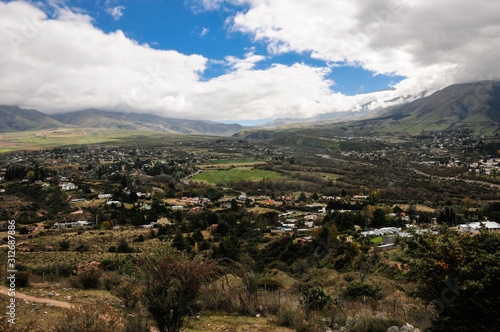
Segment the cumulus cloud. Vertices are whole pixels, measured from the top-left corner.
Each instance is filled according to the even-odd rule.
[[[370,2],[349,0],[328,1],[276,0],[272,1],[242,0],[189,0],[201,10],[216,10],[224,5],[244,5],[245,9],[232,16],[225,27],[246,34],[267,45],[268,54],[257,54],[253,48],[242,58],[229,55],[220,63],[228,68],[225,74],[207,81],[201,78],[209,63],[217,62],[202,55],[182,54],[174,50],[156,50],[126,37],[121,30],[107,34],[95,27],[92,17],[61,5],[56,8],[54,16],[48,17],[43,10],[24,2],[0,3],[0,103],[36,108],[48,113],[93,108],[129,111],[150,112],[166,116],[199,119],[248,119],[313,116],[320,113],[361,109],[367,103],[373,108],[391,105],[390,101],[400,96],[416,95],[424,90],[431,91],[452,83],[497,78],[500,71],[499,55],[500,23],[496,17],[500,9],[500,3],[486,0],[468,1],[459,0],[425,1],[404,0],[396,1],[375,0]],[[397,74],[407,77],[391,90],[348,96],[335,91],[331,68],[340,65],[356,65],[380,74]],[[304,64],[257,66],[264,60],[272,60],[273,55],[287,52],[302,52],[327,62],[329,66],[315,67]]]
[[[127,38],[120,30],[107,34],[94,27],[87,16],[74,13],[70,15],[65,11],[55,19],[49,19],[40,9],[23,2],[4,3],[0,2],[0,54],[0,99],[2,103],[35,107],[47,112],[73,110],[91,107],[110,109],[127,107],[139,110],[153,110],[157,112],[181,109],[189,102],[183,100],[184,91],[189,91],[198,80],[200,74],[205,68],[207,59],[199,55],[186,55],[173,51],[155,50]]]
[[[253,35],[254,40],[266,42],[271,53],[300,52],[311,52],[313,57],[337,64],[359,65],[378,74],[398,74],[408,79],[395,86],[399,93],[416,92],[426,89],[436,89],[452,83],[500,77],[500,63],[494,59],[499,57],[500,22],[497,14],[500,10],[500,2],[485,0],[472,1],[462,0],[423,1],[405,0],[377,0],[368,2],[359,0],[322,1],[280,0],[271,1],[241,0],[251,7],[233,18],[233,29]]]

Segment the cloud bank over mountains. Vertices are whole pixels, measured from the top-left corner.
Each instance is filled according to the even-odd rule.
[[[497,15],[500,11],[500,2],[484,0],[470,1],[457,0],[429,1],[425,0],[377,1],[271,0],[191,0],[197,11],[224,11],[224,5],[238,9],[224,19],[227,33],[242,33],[267,46],[267,54],[257,54],[251,47],[242,59],[228,53],[224,61],[226,73],[206,80],[203,76],[212,60],[201,54],[183,54],[175,50],[160,50],[137,42],[119,30],[107,34],[96,26],[93,18],[84,12],[57,2],[49,3],[51,10],[24,2],[0,2],[0,103],[36,108],[48,113],[95,108],[110,110],[147,112],[172,117],[209,120],[310,117],[323,112],[355,110],[368,103],[371,108],[389,106],[394,98],[435,90],[450,84],[500,78],[500,22]],[[336,91],[332,68],[338,66],[358,66],[378,74],[393,74],[407,77],[390,90],[349,96]],[[272,61],[273,56],[291,52],[303,53],[325,62],[324,66],[313,66],[303,63],[271,65],[263,69],[258,66],[264,60]],[[123,13],[121,9],[115,12],[117,20]]]

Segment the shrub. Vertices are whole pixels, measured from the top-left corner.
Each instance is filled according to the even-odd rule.
[[[199,255],[192,257],[183,252],[168,248],[151,254],[144,254],[139,262],[145,287],[143,293],[146,307],[155,320],[160,332],[174,332],[179,331],[186,317],[190,315],[195,304],[197,295],[203,283],[215,280],[218,276],[222,275],[224,270],[218,261]]]
[[[82,244],[78,245],[75,249],[76,251],[81,252],[89,251],[89,246],[86,244]]]
[[[78,308],[74,308],[66,311],[66,313],[59,318],[50,331],[57,332],[91,331],[108,332],[113,332],[119,330],[119,318],[110,314],[113,311],[111,307],[96,301],[85,305]]]
[[[120,285],[122,281],[122,277],[117,273],[111,272],[107,272],[109,273],[105,273],[103,278],[102,279],[102,283],[105,289],[109,291],[115,288],[119,285]]]
[[[59,242],[59,246],[60,250],[65,251],[67,251],[70,247],[70,242],[67,240],[63,240]]]
[[[147,313],[140,313],[138,314],[130,315],[124,324],[124,331],[127,332],[150,332],[149,322],[147,317]]]
[[[347,318],[345,332],[385,332],[391,326],[401,326],[403,323],[400,321],[391,318],[387,318],[383,316],[361,315],[355,315],[357,316]]]
[[[311,310],[317,310],[315,311],[321,310],[332,307],[338,305],[338,301],[330,296],[331,295],[326,294],[320,286],[302,291],[302,300],[300,300],[300,304],[306,308],[306,311]]]
[[[120,238],[116,251],[120,253],[131,253],[134,251],[132,247],[130,247],[128,243],[125,239],[126,238]]]
[[[121,299],[126,308],[135,308],[140,298],[140,290],[137,285],[137,281],[131,278],[127,278],[119,285],[113,290],[113,294]]]
[[[347,286],[340,294],[342,298],[349,299],[354,299],[358,298],[362,296],[370,297],[376,300],[383,298],[381,294],[381,289],[380,285],[374,285],[366,283],[358,282],[350,282]]]
[[[263,278],[261,278],[259,282],[259,286],[260,288],[264,288],[270,290],[278,290],[279,288],[283,288],[283,283],[279,280],[267,277]]]
[[[30,272],[26,271],[18,271],[16,274],[15,282],[16,286],[16,288],[25,287],[29,286],[30,282]]]
[[[299,319],[305,319],[305,316],[303,312],[292,305],[283,305],[279,311],[276,316],[276,323],[278,326],[289,327],[294,327],[296,324],[296,320]]]
[[[94,289],[99,287],[101,282],[102,272],[97,266],[92,265],[88,265],[79,269],[78,274],[78,281],[81,288],[88,289]]]
[[[61,277],[68,277],[74,274],[76,267],[68,263],[56,263],[48,265],[40,266],[33,269],[34,274],[43,276],[47,279],[52,280],[57,280]]]
[[[133,242],[144,242],[145,240],[144,236],[141,234],[139,236],[133,239]]]
[[[500,237],[497,233],[484,230],[473,236],[443,227],[437,235],[430,234],[418,235],[408,242],[408,248],[406,252],[412,259],[409,265],[409,277],[417,283],[416,294],[427,302],[434,303],[439,315],[432,323],[431,331],[498,331],[500,326],[500,308],[497,303],[500,296],[500,261],[499,257]]]

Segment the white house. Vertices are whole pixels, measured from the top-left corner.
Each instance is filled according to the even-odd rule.
[[[492,232],[496,232],[500,231],[500,225],[496,222],[490,221],[486,221],[484,222],[473,222],[465,224],[461,224],[459,227],[459,231],[465,233],[479,233],[479,230],[483,227],[488,231]]]
[[[110,198],[113,196],[110,194],[99,194],[98,197],[99,199],[103,199]]]
[[[76,189],[76,186],[72,183],[63,183],[61,186],[63,190],[72,190]]]
[[[62,223],[56,222],[53,226],[53,228],[74,228],[86,226],[91,226],[92,224],[91,222],[85,221],[77,221],[73,222],[68,222]]]

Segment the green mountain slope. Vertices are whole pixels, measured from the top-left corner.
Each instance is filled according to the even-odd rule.
[[[10,106],[0,105],[0,132],[9,132],[31,130],[49,129],[53,128],[64,127],[64,125],[58,121],[49,117],[49,116],[36,110],[28,109],[23,109],[16,106]]]
[[[155,115],[148,114],[113,112],[91,109],[81,111],[57,114],[51,115],[52,118],[63,123],[85,127],[147,131],[155,131],[173,133],[195,134],[204,135],[216,135],[229,136],[245,127],[237,124],[224,124],[208,121],[191,120],[167,118]]]
[[[241,131],[234,135],[247,138],[271,140],[276,143],[290,145],[301,145],[330,146],[326,138],[334,136],[346,137],[353,136],[388,136],[404,134],[413,135],[433,131],[445,131],[457,129],[468,129],[474,132],[485,135],[492,135],[500,131],[500,82],[494,81],[482,81],[480,82],[453,85],[438,91],[427,97],[421,98],[411,102],[378,111],[367,118],[345,122],[320,124],[316,122],[311,123],[307,126],[303,123],[301,128],[280,127],[271,129],[248,129]]]

